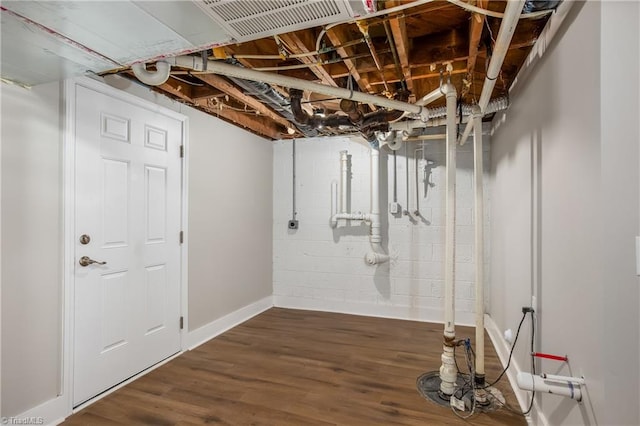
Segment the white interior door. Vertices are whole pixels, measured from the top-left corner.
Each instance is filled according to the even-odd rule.
[[[180,225],[181,221],[181,167],[182,121],[155,111],[115,98],[78,84],[76,88],[75,127],[75,250],[73,401],[76,406],[156,363],[180,351],[181,275]],[[84,266],[80,262],[85,255],[86,262],[97,261]]]

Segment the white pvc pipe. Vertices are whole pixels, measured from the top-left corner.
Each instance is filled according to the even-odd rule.
[[[286,87],[309,91],[334,97],[353,100],[362,103],[371,104],[390,109],[404,111],[414,114],[420,114],[426,109],[421,106],[391,99],[381,96],[373,95],[342,88],[325,85],[305,80],[273,73],[263,72],[228,64],[224,62],[212,60],[207,61],[207,68],[205,72],[202,61],[192,56],[182,56],[164,59],[172,64],[198,71],[211,73]]]
[[[482,113],[479,106],[475,106],[473,113],[474,127],[474,184],[475,190],[474,201],[475,241],[475,264],[476,286],[475,299],[476,297],[476,328],[475,332],[476,346],[476,375],[484,378],[485,372],[484,319],[484,232],[483,226],[484,222],[483,209],[483,152],[482,129]]]
[[[431,92],[427,94],[420,99],[416,101],[416,105],[425,106],[444,96],[444,93],[442,92],[440,87],[438,87]]]
[[[584,385],[586,380],[582,377],[562,376],[543,373],[543,374],[539,375],[544,379],[554,381],[566,381],[571,382],[577,384]]]
[[[341,170],[341,196],[340,213],[347,213],[348,197],[348,151],[345,150],[340,152]]]
[[[449,83],[442,86],[446,99],[447,118],[446,159],[446,216],[445,239],[445,279],[444,302],[444,336],[443,353],[441,357],[442,363],[440,368],[441,392],[446,395],[452,395],[456,389],[457,372],[453,350],[455,338],[455,264],[456,188],[456,98],[457,94],[454,86]]]
[[[440,89],[439,87],[427,94],[420,99],[416,101],[415,105],[423,106],[423,107],[431,103],[440,98],[444,95]],[[409,115],[409,113],[405,112],[397,119],[392,122],[393,123],[397,122],[401,120]]]
[[[360,213],[337,213],[333,215],[330,219],[330,226],[335,229],[338,224],[338,220],[357,220],[361,221],[370,222],[370,215],[364,213],[358,212]]]
[[[478,104],[483,112],[484,112],[488,104],[510,44],[523,8],[525,0],[509,0],[507,4],[493,51],[493,53],[486,73],[486,77]],[[462,146],[465,143],[473,127],[473,120],[469,120],[459,141]]]
[[[338,202],[337,185],[337,181],[332,181],[331,186],[331,213],[330,226],[334,229],[337,225],[337,219],[334,219],[338,213]]]
[[[349,213],[345,211],[336,212],[338,203],[337,188],[337,183],[332,181],[332,215],[330,219],[330,226],[335,229],[338,224],[338,220],[359,220],[369,223],[370,229],[370,241],[371,249],[365,256],[365,262],[371,266],[389,261],[389,257],[385,252],[382,245],[379,198],[380,187],[379,176],[379,148],[370,147],[370,201],[371,199],[370,213]],[[343,209],[346,210],[347,202],[346,178],[347,176],[347,151],[341,151],[341,178],[342,182],[341,187],[341,201]]]
[[[164,84],[169,79],[171,68],[171,64],[166,61],[156,61],[156,71],[147,71],[145,63],[137,63],[132,65],[131,67],[134,74],[142,83],[152,86],[156,86]]]
[[[371,251],[365,255],[365,259],[366,263],[373,265],[385,262],[389,260],[389,256],[384,251],[381,245],[381,231],[379,197],[380,190],[379,177],[379,149],[372,146],[370,149],[370,163],[371,173],[370,190],[371,194],[370,221],[371,221],[370,236]]]
[[[554,379],[549,376],[546,378],[529,373],[521,372],[517,376],[517,383],[519,388],[523,390],[540,392],[564,396],[575,400],[579,402],[582,400],[582,396],[581,383],[577,381],[572,377],[566,378]]]

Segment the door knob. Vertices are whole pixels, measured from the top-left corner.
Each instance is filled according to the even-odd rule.
[[[92,264],[104,265],[108,262],[104,261],[98,261],[94,260],[87,256],[82,256],[79,261],[80,265],[84,267],[88,266]]]

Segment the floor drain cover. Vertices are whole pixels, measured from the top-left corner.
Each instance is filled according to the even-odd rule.
[[[450,407],[450,399],[439,391],[441,382],[438,371],[425,373],[418,377],[416,385],[419,393],[426,399],[441,406]],[[493,387],[487,387],[485,390],[487,394],[486,403],[482,404],[476,403],[475,412],[491,412],[495,411],[505,404],[505,400],[501,392],[497,389]],[[473,391],[470,386],[468,376],[459,374],[457,378],[455,396],[464,401],[467,411],[471,409],[471,404]]]

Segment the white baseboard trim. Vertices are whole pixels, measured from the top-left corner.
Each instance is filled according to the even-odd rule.
[[[1,420],[3,424],[40,424],[50,426],[54,426],[63,422],[68,415],[68,402],[66,396],[59,396],[46,402],[45,402],[16,416],[3,416]]]
[[[273,298],[270,296],[244,307],[187,334],[187,342],[189,350],[194,348],[262,312],[273,307]],[[2,421],[6,419],[7,424],[27,424],[25,423],[53,426],[60,424],[71,414],[68,398],[64,396],[58,396],[18,415],[2,417]],[[73,413],[77,412],[144,375],[165,364],[184,352],[180,352],[157,364],[88,401],[73,409]]]
[[[237,310],[188,333],[187,338],[187,346],[188,350],[193,349],[234,327],[267,310],[274,306],[272,296],[268,296],[258,301]]]
[[[498,356],[503,366],[506,366],[511,348],[503,337],[503,333],[495,322],[489,315],[485,315],[485,328],[492,342]],[[506,374],[511,386],[518,401],[520,408],[524,411],[528,409],[529,403],[529,392],[520,389],[517,385],[516,377],[518,373],[523,371],[516,360],[512,357],[510,367]],[[535,400],[532,411],[529,415],[525,416],[529,425],[549,426],[548,420],[540,409],[538,400]]]
[[[316,299],[276,295],[272,298],[275,307],[329,312],[376,317],[438,323],[443,323],[443,310],[439,309],[419,308],[415,307],[384,305],[369,303],[364,303],[340,301],[331,301]],[[475,323],[475,314],[466,312],[456,312],[456,324],[466,326],[473,326]]]

